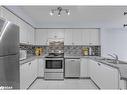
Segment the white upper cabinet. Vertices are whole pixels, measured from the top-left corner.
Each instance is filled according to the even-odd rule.
[[[1,17],[5,19],[14,23],[15,24],[17,24],[17,18],[14,14],[2,7],[1,8]]]
[[[82,44],[85,45],[89,45],[90,39],[89,35],[90,35],[89,31],[88,30],[90,29],[82,29],[82,37],[81,35],[82,39]]]
[[[64,42],[65,45],[100,45],[100,36],[99,29],[65,29],[65,33]]]
[[[100,36],[99,29],[89,29],[89,44],[92,45],[100,45]]]
[[[64,29],[47,29],[48,33],[48,39],[58,39],[56,38],[60,39],[64,39]]]
[[[5,19],[12,22],[13,23],[19,26],[20,32],[20,43],[30,44],[34,44],[34,28],[32,27],[28,24],[12,13],[6,9],[2,7],[1,6],[0,16]]]
[[[36,45],[47,45],[48,36],[48,32],[47,29],[36,29],[35,32],[35,41]]]
[[[34,45],[35,43],[35,34],[34,36],[35,32],[35,29],[33,28],[29,25],[27,25],[27,39],[28,43]]]
[[[82,29],[82,33],[83,31],[82,35],[82,39],[83,45],[100,45],[100,34],[99,29]]]
[[[20,26],[20,43],[23,43],[28,44],[28,40],[27,35],[28,35],[27,30],[27,26],[25,22],[23,22],[19,17],[17,21],[18,21],[18,26]]]
[[[72,44],[75,45],[82,45],[82,29],[73,29],[72,32]]]
[[[72,45],[72,29],[65,29],[64,41],[64,45]]]

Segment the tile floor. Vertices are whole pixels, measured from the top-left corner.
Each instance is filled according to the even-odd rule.
[[[97,88],[94,84],[90,79],[65,79],[62,81],[63,80],[59,81],[61,80],[55,81],[57,80],[52,81],[54,80],[49,80],[37,79],[34,83],[29,89],[87,89],[85,90],[92,89],[97,89]]]

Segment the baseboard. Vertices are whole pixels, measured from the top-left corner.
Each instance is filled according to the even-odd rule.
[[[44,77],[37,77],[37,79],[44,79]]]
[[[33,84],[37,79],[37,77],[30,85],[27,89],[28,90]]]
[[[90,76],[90,79],[99,90],[101,89],[92,79]]]
[[[90,77],[80,77],[80,79],[90,79]]]

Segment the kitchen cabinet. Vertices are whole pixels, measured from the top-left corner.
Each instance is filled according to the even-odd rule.
[[[47,45],[48,37],[48,33],[47,29],[36,29],[35,32],[35,37],[36,45]]]
[[[37,65],[37,59],[34,60],[30,62],[32,63],[29,65],[30,71],[29,69],[30,73],[29,71],[30,76],[29,79],[31,82],[29,83],[32,83],[37,77],[37,67],[38,63]]]
[[[99,74],[100,70],[99,72],[99,66],[97,62],[92,60],[89,60],[89,71],[91,79],[100,87],[100,78],[101,76]]]
[[[37,77],[44,77],[44,73],[45,63],[43,62],[45,62],[43,58],[39,58],[38,61],[38,66],[37,73]]]
[[[75,45],[82,45],[82,29],[72,29],[72,44]]]
[[[34,28],[30,27],[32,26],[27,25],[27,39],[28,43],[34,45],[35,43],[35,33],[34,35],[35,31]]]
[[[17,19],[18,23],[17,23],[19,27],[20,25],[20,43],[30,44],[34,45],[35,43],[35,38],[34,40],[35,36],[34,38],[34,32],[35,32],[34,28],[29,25],[23,21],[19,18]]]
[[[35,58],[35,60],[25,63],[21,65],[20,66],[20,88],[23,89],[27,89],[31,84],[37,77],[37,61]]]
[[[27,89],[29,86],[30,85],[29,80],[29,62],[27,63],[23,63],[25,64],[20,65],[20,89]]]
[[[64,39],[64,29],[47,29],[48,35],[48,39]]]
[[[1,8],[1,17],[8,20],[9,21],[14,22],[12,23],[17,24],[17,18],[14,14],[2,7]]]
[[[64,43],[66,45],[82,45],[82,31],[79,29],[65,29]]]
[[[90,33],[89,33],[88,29],[82,29],[82,37],[81,35],[82,39],[82,44],[85,45],[91,45],[89,44],[90,36],[89,38]]]
[[[8,20],[9,21],[10,21],[15,24],[19,26],[20,34],[20,43],[30,44],[34,44],[34,28],[29,25],[18,17],[6,9],[2,7],[1,6],[1,10],[0,13],[1,11],[0,15],[1,17]]]
[[[100,80],[101,84],[100,87],[103,89],[118,89],[118,87],[119,83],[118,85],[119,81],[118,83],[119,79],[118,70],[109,66],[105,65],[106,64],[101,64],[99,70],[100,68],[100,72],[101,71],[99,75],[102,76],[100,78],[101,82]]]
[[[99,29],[90,29],[88,30],[89,34],[89,45],[100,45],[100,36]]]
[[[89,63],[88,65],[89,59],[87,58],[81,58],[80,69],[80,77],[83,78],[89,77]]]
[[[83,43],[81,44],[86,45],[100,45],[100,34],[99,29],[82,29],[82,41]]]
[[[117,69],[115,68],[113,68],[109,66],[92,60],[90,60],[90,76],[93,81],[100,87],[98,88],[105,89],[119,89],[119,74]]]
[[[65,29],[64,41],[64,45],[72,45],[72,29]]]
[[[100,36],[99,29],[65,29],[64,44],[67,45],[100,45]]]

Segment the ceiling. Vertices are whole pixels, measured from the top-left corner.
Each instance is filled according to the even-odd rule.
[[[124,16],[123,13],[127,10],[127,6],[62,6],[62,8],[70,9],[70,14],[69,16],[64,14],[60,16],[55,15],[53,16],[49,15],[50,10],[59,7],[57,6],[6,6],[8,9],[12,11],[19,16],[28,22],[31,23],[34,27],[39,28],[99,28],[112,27],[119,28],[123,27],[123,24],[126,23],[127,23],[127,16]]]

